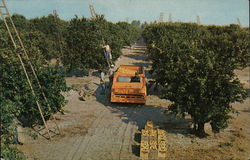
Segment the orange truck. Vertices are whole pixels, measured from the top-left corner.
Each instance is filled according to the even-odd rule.
[[[140,103],[145,104],[146,100],[147,91],[146,88],[146,81],[145,72],[142,66],[128,65],[120,65],[118,69],[114,74],[113,81],[111,89],[111,96],[110,100],[111,102],[130,103]]]

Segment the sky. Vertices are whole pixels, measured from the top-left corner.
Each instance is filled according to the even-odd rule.
[[[11,13],[16,13],[21,14],[28,18],[40,17],[50,14],[53,10],[57,10],[59,17],[66,20],[69,20],[77,15],[79,17],[90,17],[89,4],[93,5],[97,14],[104,14],[107,20],[115,22],[120,21],[125,21],[140,20],[141,22],[148,21],[146,22],[158,21],[162,11],[164,15],[163,21],[168,21],[169,15],[171,13],[173,21],[191,22],[196,22],[196,17],[199,16],[201,24],[207,24],[225,25],[234,23],[238,25],[237,18],[239,18],[241,25],[246,27],[249,26],[249,0],[6,0],[7,7]]]

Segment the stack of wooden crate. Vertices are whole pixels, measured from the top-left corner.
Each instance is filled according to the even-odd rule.
[[[142,129],[141,134],[140,153],[140,158],[143,159],[156,159],[154,158],[164,159],[167,157],[166,140],[166,132],[163,130],[154,128],[153,121],[147,121],[146,126],[145,124],[145,129]]]

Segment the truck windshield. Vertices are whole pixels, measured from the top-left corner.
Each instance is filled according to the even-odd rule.
[[[134,76],[135,77],[125,76],[120,76],[117,78],[117,82],[131,82],[135,83],[133,82],[137,83],[135,82],[140,83],[140,77]]]

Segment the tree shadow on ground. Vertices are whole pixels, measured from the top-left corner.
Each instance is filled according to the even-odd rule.
[[[99,86],[96,91],[96,98],[98,102],[102,104],[106,107],[113,113],[117,116],[125,123],[130,123],[135,124],[138,128],[140,130],[144,128],[146,123],[148,120],[152,120],[154,123],[156,127],[166,130],[169,133],[177,133],[185,135],[189,134],[188,133],[188,129],[190,125],[191,120],[189,119],[176,119],[174,115],[170,113],[166,113],[166,108],[165,108],[158,106],[142,104],[117,103],[110,103],[110,93],[109,89],[104,93],[106,94],[101,94],[101,89]]]
[[[138,145],[132,145],[132,152],[134,155],[139,157],[140,155],[140,146]]]
[[[142,46],[143,47],[136,47],[132,48],[134,47],[128,47],[122,49],[126,50],[129,50],[133,52],[134,53],[144,54],[146,49]]]
[[[247,93],[248,97],[250,97],[250,89],[248,88],[246,89],[245,89]]]
[[[144,54],[146,52],[142,50],[140,51],[133,51],[133,53],[140,54]]]
[[[249,109],[245,109],[241,111],[243,112],[250,112],[250,108]]]
[[[105,89],[103,90],[102,84],[98,84],[98,86],[96,90],[95,89],[95,94],[94,94],[96,98],[97,101],[105,106],[110,106],[111,104],[109,100],[110,98],[110,82],[106,82],[104,83]]]
[[[73,69],[75,70],[72,70],[67,73],[66,72],[66,77],[80,77],[87,76],[88,75],[87,71],[78,69]]]
[[[129,48],[133,51],[145,51],[146,49],[144,45],[137,45],[134,47]]]
[[[122,55],[125,57],[130,58],[136,60],[142,61],[146,61],[148,59],[146,55],[138,54],[133,55],[135,54],[130,54],[128,55]]]
[[[133,65],[140,66],[147,67],[151,64],[147,63],[144,63],[143,62],[139,63],[133,63]]]
[[[90,76],[92,76],[100,78],[100,72],[98,71],[92,71],[90,74]]]
[[[141,133],[137,132],[138,133],[135,133],[134,137],[134,141],[138,143],[140,143],[141,137]]]

